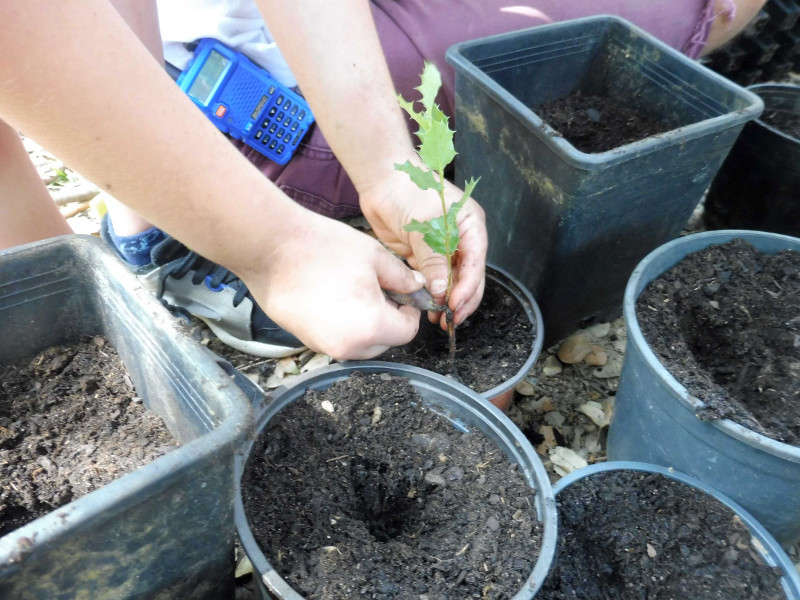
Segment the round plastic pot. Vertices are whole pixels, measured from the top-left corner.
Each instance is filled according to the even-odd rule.
[[[540,354],[544,343],[544,324],[541,312],[530,291],[516,278],[506,271],[494,265],[486,265],[486,278],[500,285],[521,304],[534,330],[534,336],[531,342],[531,351],[526,361],[515,375],[498,385],[480,394],[480,395],[505,412],[509,409],[512,400],[515,387],[525,376],[533,366]]]
[[[800,86],[787,84],[759,84],[747,88],[762,98],[766,107],[761,118],[747,123],[712,183],[706,196],[704,220],[710,229],[748,229],[800,236],[800,139],[783,132],[765,121],[763,115],[777,111],[800,117]]]
[[[703,421],[695,417],[695,411],[704,404],[692,395],[666,370],[643,337],[636,315],[636,301],[646,286],[689,254],[713,244],[721,244],[736,238],[744,239],[762,252],[773,254],[785,249],[800,250],[800,239],[771,233],[735,230],[700,233],[677,239],[658,248],[641,261],[632,274],[625,293],[623,311],[628,337],[627,347],[607,443],[608,460],[633,460],[664,465],[695,477],[729,497],[756,517],[776,539],[787,547],[800,539],[800,449],[768,438],[729,420]]]
[[[745,509],[729,498],[704,482],[680,472],[659,465],[630,461],[613,461],[588,466],[574,471],[557,482],[554,489],[556,497],[566,488],[588,477],[601,473],[620,470],[637,471],[660,474],[668,479],[680,482],[708,494],[733,511],[750,530],[751,534],[760,544],[763,549],[762,556],[768,565],[779,568],[782,573],[782,586],[788,600],[800,600],[800,576],[788,556],[771,534],[749,513]]]
[[[443,376],[412,366],[369,361],[344,365],[339,364],[311,372],[295,380],[291,387],[275,389],[271,403],[257,416],[255,434],[236,457],[234,517],[240,541],[254,568],[254,575],[263,599],[304,600],[273,568],[256,543],[245,516],[242,498],[241,476],[254,441],[274,416],[297,399],[301,398],[307,389],[324,390],[336,381],[347,378],[355,371],[366,373],[386,373],[407,378],[420,394],[428,408],[449,418],[455,427],[463,431],[480,431],[491,440],[506,454],[510,461],[517,464],[531,487],[536,490],[536,510],[543,527],[542,547],[535,565],[524,586],[511,600],[528,600],[533,598],[548,573],[553,558],[557,538],[555,500],[549,478],[533,447],[520,431],[500,410],[486,402],[474,391]]]

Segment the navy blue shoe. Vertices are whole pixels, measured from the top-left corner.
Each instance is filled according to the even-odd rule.
[[[297,338],[277,325],[260,309],[243,281],[230,271],[190,250],[176,239],[167,236],[153,247],[150,254],[151,261],[148,265],[130,267],[146,287],[150,289],[171,311],[187,313],[204,321],[222,342],[242,352],[265,358],[278,358],[301,353],[305,348]],[[101,223],[101,236],[118,255],[127,263],[117,249],[108,232],[108,218],[106,214]]]

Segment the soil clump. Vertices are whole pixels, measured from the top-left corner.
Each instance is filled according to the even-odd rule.
[[[783,251],[773,255],[764,254],[743,240],[737,239],[690,255],[651,283],[637,301],[637,317],[645,339],[670,373],[705,405],[697,414],[704,419],[728,418],[770,438],[795,446],[800,444],[800,274],[800,252]]]
[[[580,151],[587,153],[596,153],[603,152],[673,129],[667,122],[652,119],[616,100],[608,97],[576,92],[565,97],[544,103],[534,108],[537,115]]]
[[[559,511],[559,540],[554,567],[537,597],[546,600],[605,600],[610,597],[622,600],[690,598],[697,600],[780,600],[786,597],[780,585],[780,570],[767,565],[752,544],[750,531],[732,511],[711,496],[684,484],[656,474],[630,471],[603,472],[583,479],[559,493],[557,500]]]
[[[0,367],[0,537],[148,463],[178,446],[159,416],[145,408],[116,352],[103,337],[85,338],[72,345],[51,347],[34,357]]]

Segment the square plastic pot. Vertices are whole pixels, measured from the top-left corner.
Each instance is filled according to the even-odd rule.
[[[608,460],[642,461],[670,467],[699,479],[739,504],[763,524],[776,539],[787,547],[800,541],[800,448],[773,440],[729,420],[702,421],[695,412],[704,405],[667,371],[643,336],[636,314],[637,299],[649,283],[678,263],[689,253],[700,251],[713,244],[722,244],[737,238],[745,240],[764,253],[774,254],[782,250],[800,251],[800,239],[771,233],[739,230],[722,230],[689,235],[670,242],[653,251],[635,269],[626,290],[623,309],[627,332],[627,346],[607,442]]]
[[[143,467],[0,538],[0,598],[20,600],[187,599],[215,600],[232,597],[234,585],[233,456],[253,422],[249,402],[207,350],[184,335],[171,315],[137,281],[131,273],[98,239],[88,236],[67,236],[0,252],[0,364],[8,364],[58,344],[70,344],[88,335],[103,335],[116,350],[146,407],[158,413],[181,446]]]
[[[449,48],[446,58],[456,69],[456,181],[482,177],[478,199],[486,211],[489,236],[488,260],[509,272],[531,290],[543,312],[547,346],[570,333],[578,326],[619,315],[626,279],[638,261],[651,250],[679,234],[744,125],[760,113],[764,105],[757,96],[691,60],[623,19],[607,15],[573,20],[465,42]],[[576,93],[606,96],[653,119],[669,123],[670,130],[602,153],[581,153],[538,116],[536,106]]]

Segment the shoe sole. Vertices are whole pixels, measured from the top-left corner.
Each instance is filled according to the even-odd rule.
[[[282,358],[298,354],[307,349],[305,346],[293,347],[267,344],[260,342],[243,340],[233,336],[225,330],[218,327],[215,321],[198,316],[212,331],[219,339],[220,341],[229,346],[244,353],[263,358]]]

